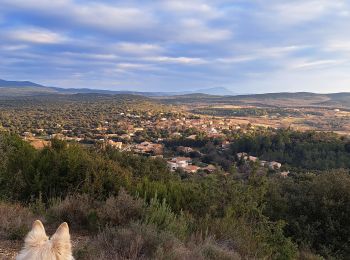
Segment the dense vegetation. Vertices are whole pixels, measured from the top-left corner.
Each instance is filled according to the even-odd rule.
[[[248,178],[242,179],[233,174],[227,175],[217,172],[206,177],[196,176],[185,177],[169,172],[164,161],[160,159],[150,159],[110,149],[102,150],[73,145],[57,140],[52,140],[52,145],[41,150],[36,150],[16,136],[8,134],[0,134],[0,195],[1,199],[0,212],[7,212],[7,219],[12,213],[14,221],[0,227],[0,236],[11,238],[22,238],[25,233],[29,216],[39,213],[49,223],[68,221],[73,231],[84,230],[89,232],[91,238],[74,252],[78,259],[144,258],[207,259],[234,259],[247,258],[292,259],[299,257],[303,259],[317,259],[316,254],[329,258],[346,259],[349,253],[350,224],[348,220],[350,205],[350,176],[348,170],[338,170],[317,175],[303,174],[288,178],[268,177],[266,173],[252,166]],[[17,204],[9,206],[8,202],[22,204],[31,211]]]
[[[206,108],[200,108],[192,110],[193,113],[198,114],[223,117],[227,116],[232,117],[245,117],[250,116],[259,117],[266,116],[264,117],[271,116],[277,117],[284,116],[300,116],[298,117],[305,115],[301,111],[293,109],[275,108],[229,108],[211,107]]]
[[[230,153],[235,154],[238,152],[246,152],[252,155],[257,156],[261,159],[270,161],[275,160],[295,168],[310,170],[322,170],[344,168],[350,168],[350,140],[345,137],[341,137],[333,133],[315,132],[300,132],[288,130],[278,130],[278,131],[263,133],[254,133],[241,136],[236,139],[231,146]]]
[[[132,123],[136,126],[142,127],[141,120],[146,118],[149,119],[155,119],[171,114],[169,107],[167,107],[145,97],[132,95],[113,95],[91,94],[78,94],[74,95],[53,95],[34,97],[22,97],[0,100],[0,129],[4,128],[12,132],[21,134],[29,130],[38,136],[54,134],[64,132],[71,137],[84,137],[88,138],[97,133],[96,129],[105,125],[106,120],[108,123],[108,127],[111,133],[118,133],[124,128],[118,123],[123,117],[127,126],[128,118],[132,118]],[[164,111],[164,115],[160,114]]]

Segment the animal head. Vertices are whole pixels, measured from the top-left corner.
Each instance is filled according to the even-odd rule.
[[[40,220],[37,220],[33,223],[31,231],[28,234],[25,239],[25,244],[23,249],[17,257],[16,260],[73,260],[72,254],[70,237],[68,224],[65,222],[60,225],[53,236],[49,240],[49,238],[46,234],[44,226]]]

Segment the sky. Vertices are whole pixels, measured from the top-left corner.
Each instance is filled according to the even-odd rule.
[[[350,0],[182,0],[99,0],[0,0],[0,78],[8,80],[28,80],[48,86],[63,87],[142,91],[186,91],[209,88],[224,87],[235,93],[254,93],[306,91],[324,93],[350,91]]]

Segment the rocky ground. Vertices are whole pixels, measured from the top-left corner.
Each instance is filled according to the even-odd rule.
[[[15,259],[15,257],[18,251],[20,251],[21,247],[22,246],[20,241],[14,241],[0,240],[0,260],[6,260]]]

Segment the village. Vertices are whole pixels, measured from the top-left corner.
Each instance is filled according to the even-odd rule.
[[[218,166],[214,164],[201,162],[197,157],[194,161],[190,154],[200,154],[200,156],[205,156],[196,147],[177,145],[174,150],[167,147],[167,142],[172,141],[180,140],[185,143],[196,143],[199,139],[215,140],[218,142],[217,149],[228,149],[231,143],[229,136],[236,134],[240,134],[259,129],[263,129],[263,127],[249,124],[238,124],[237,121],[229,118],[218,118],[190,115],[187,117],[181,114],[180,116],[169,115],[167,116],[162,114],[155,116],[148,113],[144,115],[125,113],[120,113],[118,122],[113,122],[106,120],[99,122],[98,127],[88,130],[89,134],[81,134],[76,136],[73,129],[66,129],[59,124],[55,125],[62,130],[47,136],[47,129],[36,129],[22,133],[22,137],[36,148],[41,149],[50,144],[50,139],[54,138],[71,142],[76,142],[85,145],[97,145],[103,148],[109,147],[124,152],[128,152],[154,158],[162,158],[166,161],[170,171],[182,171],[188,174],[201,173],[209,174],[217,171]],[[249,155],[245,153],[238,153],[237,157],[248,163],[252,162],[273,171],[279,172],[281,176],[286,177],[289,172],[284,171],[280,171],[282,164],[278,162],[268,162]]]

